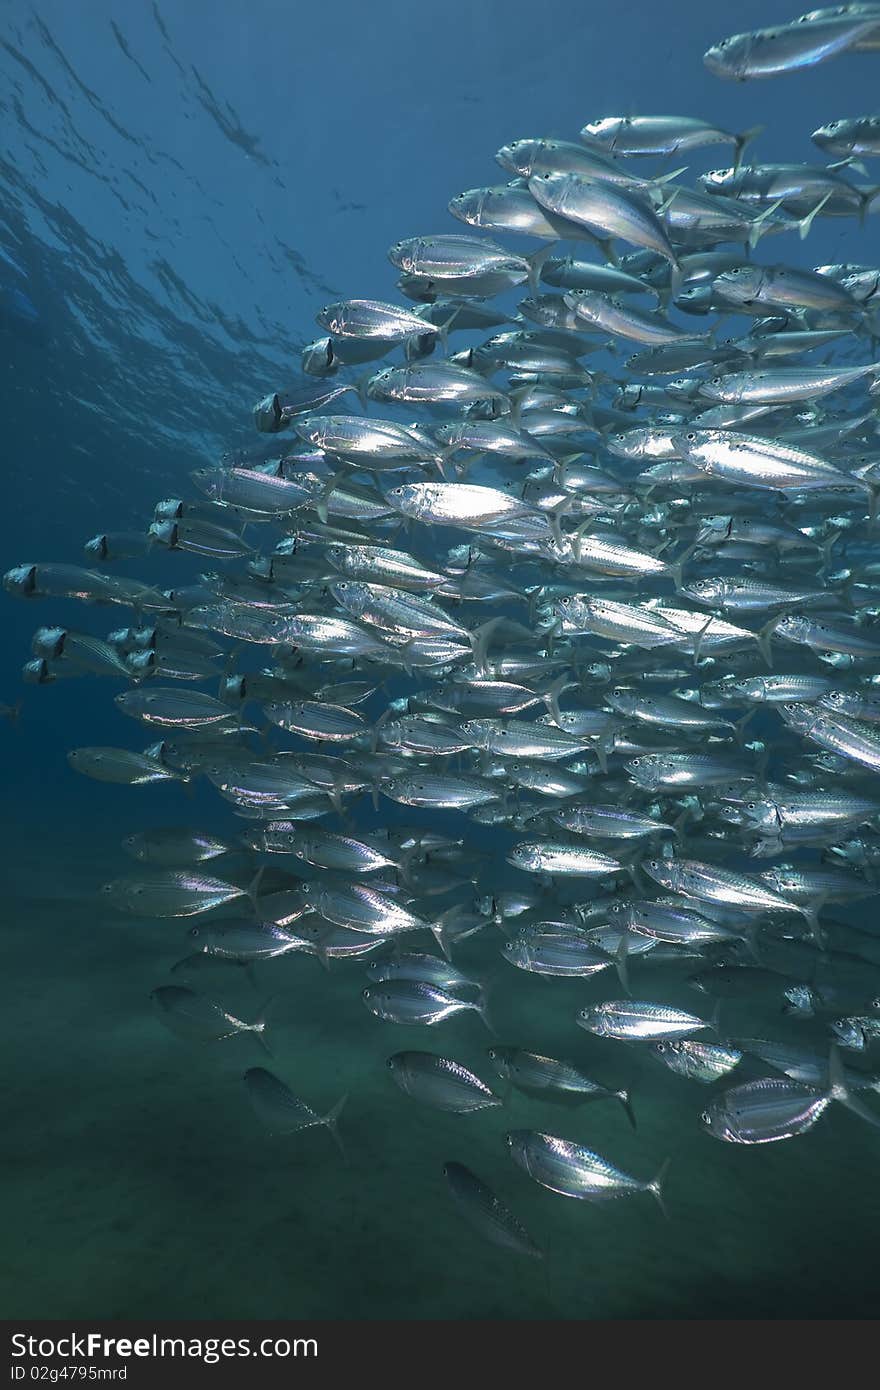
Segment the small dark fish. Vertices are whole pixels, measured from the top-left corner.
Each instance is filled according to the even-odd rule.
[[[460,1064],[450,1059],[425,1052],[411,1051],[398,1053],[388,1058],[386,1064],[398,1086],[410,1097],[442,1110],[462,1114],[500,1105],[502,1101],[476,1075]]]
[[[151,998],[158,1008],[160,1019],[173,1033],[188,1040],[207,1041],[219,1041],[241,1034],[252,1034],[268,1052],[265,1036],[267,1026],[265,1012],[253,1022],[249,1023],[235,1016],[220,1003],[185,987],[168,985],[152,990]]]
[[[346,1102],[348,1096],[343,1096],[326,1115],[320,1115],[293,1093],[287,1085],[271,1072],[263,1068],[251,1068],[244,1075],[244,1082],[250,1099],[257,1116],[272,1134],[289,1134],[320,1126],[327,1128],[343,1155],[344,1150],[337,1128],[338,1117]]]
[[[470,1169],[455,1161],[447,1161],[442,1168],[451,1195],[461,1215],[480,1235],[493,1244],[532,1258],[543,1259],[544,1254],[519,1221],[500,1200]]]

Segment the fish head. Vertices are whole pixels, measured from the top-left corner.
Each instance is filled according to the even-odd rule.
[[[366,393],[369,398],[379,400],[392,399],[398,377],[398,369],[392,368],[385,368],[372,375],[367,382]]]
[[[848,714],[856,716],[864,698],[854,692],[843,690],[833,690],[822,696],[820,703],[834,712]]]
[[[390,1071],[400,1085],[407,1074],[407,1054],[403,1053],[399,1053],[391,1056],[386,1059],[386,1068]]]
[[[17,596],[25,597],[34,593],[36,586],[36,565],[26,565],[15,566],[3,575],[3,586],[6,591]]]
[[[625,117],[604,117],[585,124],[579,132],[580,138],[586,145],[595,147],[607,151],[612,151],[616,141],[628,123]]]
[[[655,858],[641,861],[639,867],[654,881],[671,892],[678,892],[682,873],[681,867],[672,856],[662,858]]]
[[[812,141],[826,153],[839,156],[845,156],[850,153],[852,142],[852,123],[847,120],[835,120],[815,130],[811,135]]]
[[[490,1063],[498,1074],[504,1079],[510,1079],[514,1072],[514,1060],[516,1049],[512,1048],[495,1046],[488,1049],[486,1054]]]
[[[696,538],[697,544],[715,543],[728,539],[734,524],[734,517],[730,514],[720,514],[703,518]]]
[[[732,1140],[736,1141],[739,1137],[731,1122],[731,1118],[724,1109],[724,1097],[722,1096],[710,1103],[700,1116],[700,1121],[703,1126],[713,1137],[724,1140]]]
[[[783,994],[787,1002],[781,1011],[787,1016],[813,1017],[820,1002],[813,990],[808,985],[797,985],[784,989]]]
[[[514,846],[506,858],[508,863],[526,871],[534,871],[538,869],[540,860],[541,846],[533,842],[525,841]]]
[[[798,732],[806,733],[816,721],[817,711],[807,703],[786,702],[779,706],[779,711],[786,725]]]
[[[835,1021],[830,1024],[830,1029],[837,1044],[848,1050],[863,1051],[866,1047],[865,1033],[856,1019],[844,1017]]]
[[[611,433],[606,440],[606,445],[610,453],[616,457],[635,459],[643,457],[645,445],[645,435],[642,429]]]
[[[607,702],[613,710],[627,717],[632,717],[637,701],[635,694],[625,686],[616,686],[607,696]]]
[[[768,800],[752,800],[741,803],[738,809],[743,819],[743,823],[752,829],[757,829],[778,833],[780,824],[779,812],[775,802]]]
[[[683,398],[687,396],[692,388],[694,379],[687,377],[680,377],[666,383],[665,388],[666,394],[679,398]]]
[[[717,76],[726,80],[745,80],[754,43],[755,36],[749,32],[731,36],[710,47],[703,55],[704,65]]]
[[[606,1029],[606,1022],[605,1017],[600,1008],[592,1007],[586,1007],[578,1011],[576,1021],[577,1025],[598,1036],[603,1036]]]
[[[347,320],[346,315],[346,301],[336,301],[321,308],[316,316],[317,323],[331,334],[341,334],[345,332]]]
[[[408,274],[416,271],[418,249],[422,243],[422,238],[407,238],[397,242],[388,250],[388,257],[392,264]]]
[[[743,264],[723,271],[712,280],[713,293],[732,305],[750,306],[754,302],[765,280],[765,271],[757,265]]]
[[[31,642],[31,651],[33,656],[50,660],[58,657],[62,654],[67,634],[65,629],[58,627],[45,627],[37,628]]]
[[[530,1132],[526,1130],[515,1130],[506,1133],[504,1139],[510,1153],[511,1158],[521,1167],[528,1170],[528,1143]]]
[[[387,500],[392,507],[409,517],[419,518],[426,509],[426,504],[428,497],[421,485],[415,484],[403,484],[390,489],[387,494]]]
[[[473,189],[462,192],[451,199],[448,204],[448,211],[459,220],[471,225],[478,226],[482,225],[482,213],[487,193],[487,189]]]
[[[628,760],[624,765],[624,769],[632,781],[646,790],[654,790],[663,779],[663,760],[659,755],[647,754]]]
[[[367,986],[361,992],[361,998],[366,1007],[379,1018],[387,1018],[387,1001],[386,996],[382,990],[373,986]]]
[[[539,152],[541,142],[531,139],[521,139],[501,146],[496,153],[496,160],[506,171],[522,177],[528,177],[531,172],[532,166]]]
[[[729,587],[728,583],[724,578],[716,577],[704,577],[682,587],[680,591],[684,596],[702,604],[718,604],[724,599]]]
[[[156,653],[151,650],[137,652],[125,654],[125,664],[137,677],[152,669],[156,663]]]
[[[729,398],[730,393],[729,386],[725,381],[724,377],[719,375],[700,383],[699,393],[701,397],[718,402],[722,402]]]
[[[309,375],[322,377],[330,375],[338,369],[338,363],[333,345],[332,338],[324,337],[314,341],[303,348],[301,356],[301,363],[303,372]]]
[[[105,534],[95,536],[85,543],[83,548],[86,555],[99,561],[105,561],[109,553],[109,545],[108,538]]]
[[[730,167],[711,170],[699,176],[697,181],[705,192],[716,195],[730,192],[737,171]]]

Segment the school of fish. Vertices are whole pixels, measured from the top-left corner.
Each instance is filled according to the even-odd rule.
[[[753,152],[761,129],[726,130],[687,116],[606,116],[587,122],[576,139],[516,138],[496,152],[502,175],[449,201],[461,229],[404,236],[388,250],[399,293],[390,302],[353,298],[322,307],[296,386],[267,395],[253,410],[261,445],[191,472],[187,496],[161,499],[145,533],[104,532],[86,543],[87,564],[20,563],[3,576],[9,594],[119,607],[121,625],[101,636],[57,625],[38,627],[23,675],[30,684],[94,675],[119,684],[114,703],[132,722],[132,747],[74,747],[69,765],[91,779],[130,786],[203,779],[242,821],[234,836],[172,825],[128,834],[132,872],[103,886],[105,904],[138,917],[188,919],[190,953],[151,996],[158,1020],[184,1038],[214,1042],[244,1033],[269,1051],[272,1006],[246,1019],[188,983],[201,961],[245,963],[270,980],[272,958],[302,953],[346,974],[366,1028],[387,1028],[389,1081],[421,1105],[465,1116],[525,1095],[614,1101],[635,1128],[630,1091],[593,1074],[586,1032],[649,1057],[655,1085],[692,1085],[694,1127],[719,1140],[751,1146],[803,1136],[839,1103],[860,1117],[859,1138],[877,1144],[879,1073],[871,1064],[880,1029],[880,935],[848,906],[876,896],[880,861],[880,359],[880,266],[854,263],[797,267],[785,258],[820,218],[849,219],[857,237],[880,208],[880,115],[825,114],[815,163],[763,164]],[[740,81],[799,70],[848,51],[880,52],[880,3],[814,11],[789,24],[724,40],[704,56],[713,73]],[[582,1118],[561,1135],[512,1125],[505,1136],[511,1162],[549,1192],[593,1202],[649,1194],[664,1208],[665,1155],[647,1152],[637,1177],[570,1135],[589,1133]],[[544,1056],[540,1037],[495,1038],[493,1016],[512,972],[595,982],[571,1023],[572,1058]],[[545,1249],[481,1175],[439,1153],[451,1203],[485,1240],[537,1259]],[[257,1065],[242,1077],[258,1119],[274,1134],[326,1127],[340,1145],[339,1102],[327,1111],[308,1083]],[[482,1076],[422,1038],[425,1029],[470,1012],[488,1027]],[[167,550],[210,568],[167,589],[122,575],[116,567]],[[729,1036],[728,1000],[766,1009],[768,1037]],[[491,986],[460,963],[476,936],[494,942]],[[731,163],[685,182],[681,161],[718,144]],[[670,1003],[665,981],[683,962],[702,1008]],[[533,239],[522,253],[507,248],[504,234]]]

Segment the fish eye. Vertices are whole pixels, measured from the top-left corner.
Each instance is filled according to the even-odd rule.
[[[191,937],[196,938],[200,935],[200,927],[195,926],[189,929],[189,934]]]
[[[709,1110],[704,1110],[700,1117],[703,1124],[709,1125],[711,1122],[711,1116]]]
[[[666,1045],[663,1041],[656,1043],[656,1051],[661,1054],[665,1053],[666,1049]]]
[[[690,442],[694,442],[697,437],[695,432],[691,432],[686,435],[686,439]]]
[[[751,810],[755,810],[756,808],[756,803],[752,802],[748,803],[747,809]]]
[[[386,1065],[388,1068],[393,1070],[393,1058],[388,1058],[386,1061]]]
[[[365,988],[361,993],[361,997],[367,1000],[370,996],[370,988]]]

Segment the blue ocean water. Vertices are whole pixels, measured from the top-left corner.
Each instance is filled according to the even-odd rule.
[[[0,1311],[7,1316],[619,1317],[864,1316],[873,1312],[877,1139],[843,1110],[800,1142],[750,1149],[718,1144],[695,1130],[693,1091],[607,1044],[591,1050],[607,1079],[632,1085],[640,1129],[633,1135],[615,1106],[574,1110],[518,1098],[507,1113],[448,1116],[411,1106],[386,1078],[383,1058],[401,1043],[362,1011],[357,964],[323,973],[315,960],[282,960],[273,974],[221,984],[248,1018],[270,992],[278,995],[277,1064],[319,1110],[346,1094],[344,1165],[323,1132],[274,1143],[255,1127],[239,1078],[262,1058],[252,1039],[190,1048],[158,1027],[148,996],[186,949],[185,924],[122,919],[101,907],[97,886],[131,868],[118,843],[130,830],[182,820],[234,829],[206,788],[110,788],[76,776],[64,758],[71,745],[136,744],[102,681],[63,682],[21,692],[19,671],[38,622],[83,623],[77,605],[3,602],[1,701],[22,706],[20,721],[0,725],[4,772],[4,1196],[7,1257],[0,1272]],[[0,407],[5,432],[1,567],[32,561],[82,562],[82,543],[98,531],[142,528],[158,498],[185,490],[188,472],[254,443],[251,406],[295,376],[320,304],[343,295],[395,298],[386,248],[401,236],[460,229],[444,209],[458,190],[501,181],[492,155],[501,143],[531,134],[571,140],[590,117],[681,110],[735,131],[762,124],[761,160],[820,162],[808,136],[820,124],[876,106],[877,55],[856,55],[770,82],[723,84],[703,67],[701,53],[724,33],[789,19],[788,8],[745,3],[733,15],[692,3],[478,3],[295,6],[264,0],[238,5],[5,0],[0,45],[3,205],[0,215]],[[668,1225],[648,1198],[602,1207],[564,1201],[528,1183],[504,1155],[503,1131],[525,1125],[577,1135],[646,1180],[671,1155]],[[584,1049],[570,1021],[593,986],[525,980],[506,966],[494,1013],[499,1036],[566,1056]],[[451,1218],[440,1166],[447,1157],[470,1163],[548,1244],[544,1267],[484,1245]],[[818,219],[807,241],[784,239],[789,263],[877,262],[877,220]],[[480,1072],[488,1039],[477,1018],[444,1024],[443,1044]],[[461,950],[464,968],[498,973],[497,944],[479,940]],[[152,582],[167,582],[169,556],[119,566]],[[692,173],[727,161],[709,149],[688,160]],[[200,568],[181,556],[181,583]]]

